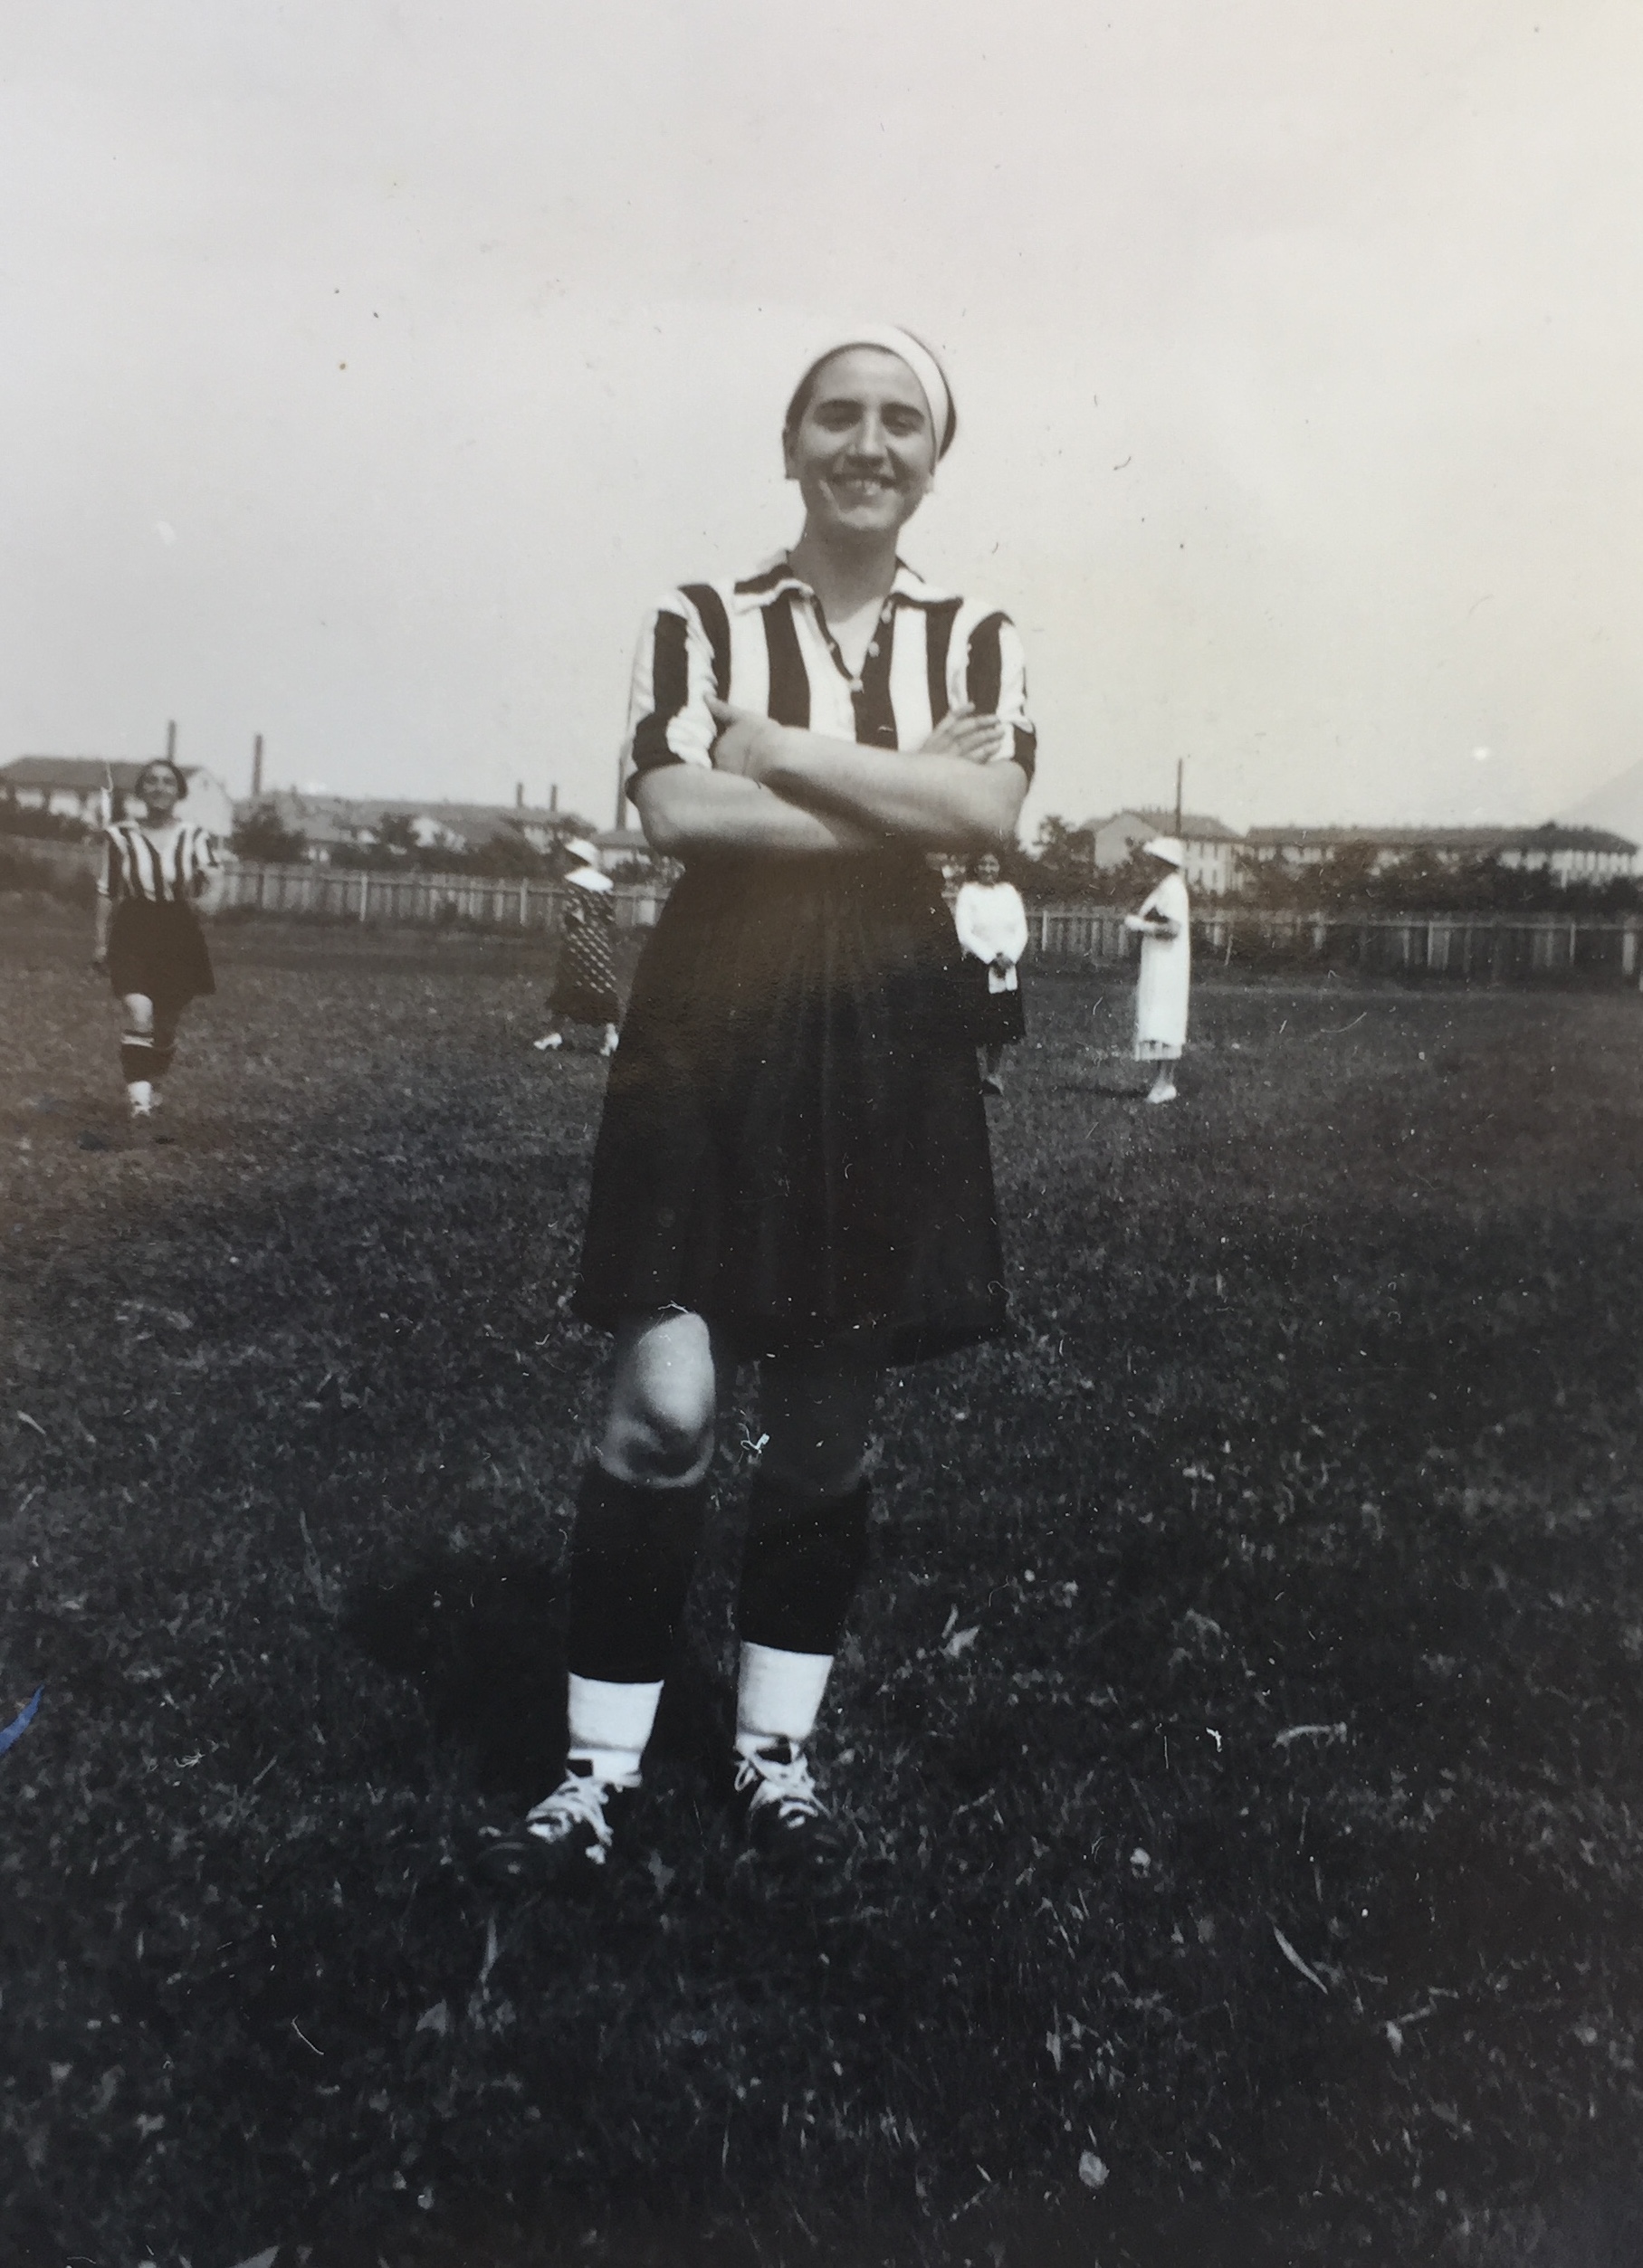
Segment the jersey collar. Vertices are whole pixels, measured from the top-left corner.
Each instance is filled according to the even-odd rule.
[[[814,599],[813,588],[792,568],[787,553],[778,553],[761,564],[752,576],[732,586],[732,605],[739,612],[763,606],[789,591]],[[924,605],[956,600],[960,594],[941,590],[929,584],[904,562],[898,559],[888,601]]]

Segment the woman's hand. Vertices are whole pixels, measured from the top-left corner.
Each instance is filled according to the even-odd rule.
[[[963,704],[949,711],[917,751],[920,755],[948,755],[981,765],[994,760],[1007,750],[1008,729],[994,715],[979,715],[970,704]]]
[[[706,705],[721,729],[711,751],[714,770],[737,775],[761,785],[778,750],[781,728],[766,716],[735,708],[710,694]]]
[[[100,974],[106,973],[108,966],[108,956],[106,948],[100,947],[93,951],[89,965],[92,971]]]
[[[992,973],[1001,977],[1006,977],[1014,965],[1009,957],[1002,953],[996,954],[990,963]]]

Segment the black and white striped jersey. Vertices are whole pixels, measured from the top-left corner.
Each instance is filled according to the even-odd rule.
[[[1014,760],[1031,777],[1036,738],[1027,711],[1025,662],[1017,634],[1006,614],[932,586],[901,562],[858,677],[852,675],[829,634],[817,596],[780,554],[745,580],[691,583],[666,594],[645,624],[635,664],[625,777],[629,792],[645,772],[677,761],[708,767],[717,727],[705,703],[709,695],[792,727],[885,749],[916,750],[950,710],[968,701],[979,713],[998,715],[1012,730],[999,760]]]
[[[170,843],[158,845],[135,821],[125,819],[104,830],[105,858],[98,886],[100,894],[119,900],[140,900],[151,902],[189,902],[196,897],[204,876],[220,867],[213,837],[202,825],[181,824]]]

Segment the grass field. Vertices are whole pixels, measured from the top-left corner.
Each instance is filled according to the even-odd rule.
[[[995,1132],[1016,1320],[1007,1340],[893,1378],[883,1410],[875,1568],[837,1679],[820,1761],[862,1846],[835,1896],[807,1908],[744,1881],[720,1809],[741,1426],[733,1427],[687,1653],[670,1688],[633,1859],[593,1907],[499,1901],[470,1873],[479,1836],[552,1783],[562,1734],[557,1597],[571,1491],[597,1408],[603,1345],[563,1313],[603,1071],[591,1054],[535,1055],[542,967],[520,946],[250,928],[216,932],[221,993],[186,1028],[167,1148],[129,1147],[120,1126],[111,1010],[73,924],[0,923],[11,1044],[0,1140],[5,1222],[0,1724],[43,1683],[39,1717],[0,1762],[0,2258],[21,2268],[225,2268],[279,2245],[278,2268],[549,2268],[549,2263],[1379,2263],[1599,2268],[1643,2257],[1638,2028],[1643,2021],[1643,1532],[1638,1477],[1643,1078],[1638,996],[1202,988],[1178,1108],[1141,1109],[1114,980],[1040,973]]]

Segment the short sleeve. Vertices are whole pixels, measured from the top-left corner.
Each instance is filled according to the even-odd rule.
[[[1018,634],[1008,615],[996,609],[971,614],[968,624],[960,620],[961,637],[954,641],[960,683],[950,691],[952,700],[969,702],[979,715],[997,715],[1009,729],[1009,739],[996,760],[1015,761],[1031,780],[1036,764],[1036,735],[1027,710],[1025,655]]]
[[[677,762],[711,768],[712,744],[719,729],[705,703],[721,674],[709,627],[703,621],[701,595],[675,589],[661,600],[645,623],[636,651],[630,698],[625,782],[628,794],[645,773]]]
[[[98,895],[111,898],[118,894],[119,866],[119,851],[117,838],[111,828],[103,830],[100,841],[100,856],[98,870],[96,886]]]

